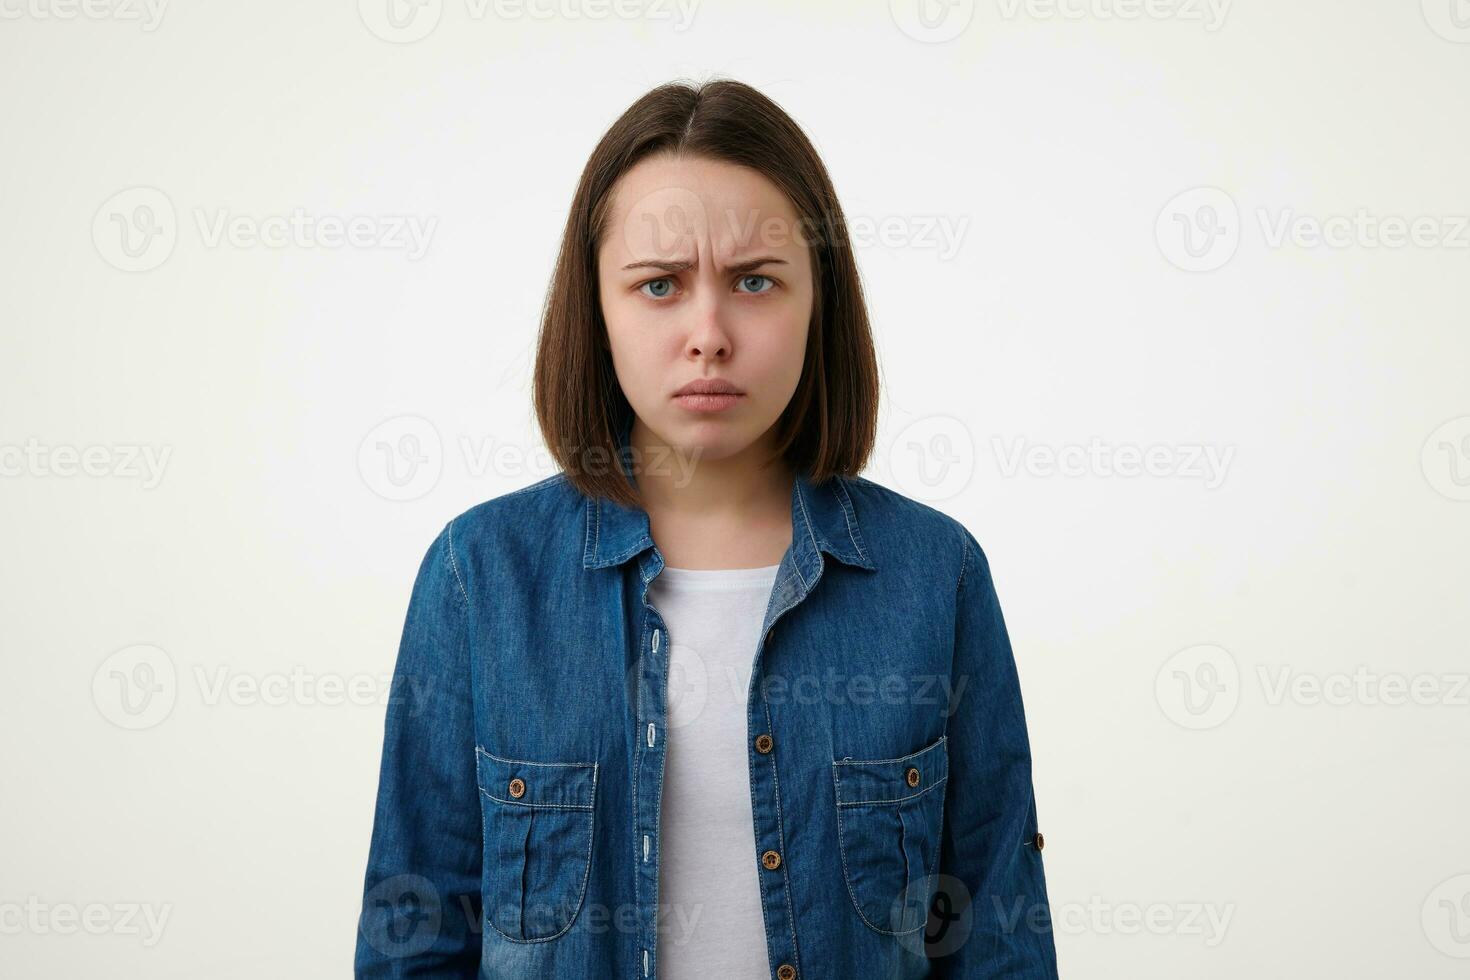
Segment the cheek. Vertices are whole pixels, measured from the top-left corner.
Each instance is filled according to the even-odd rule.
[[[660,376],[668,363],[677,357],[678,347],[669,348],[671,341],[677,346],[677,338],[666,332],[649,329],[648,324],[640,319],[634,304],[615,302],[610,306],[604,304],[603,311],[614,369],[621,381],[640,383]]]
[[[748,350],[752,361],[759,364],[758,374],[770,388],[785,392],[794,388],[800,377],[806,351],[808,311],[793,310],[786,313],[776,322],[766,322],[757,330],[750,332],[749,339],[754,348]]]

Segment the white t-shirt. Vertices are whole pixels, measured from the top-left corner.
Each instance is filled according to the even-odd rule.
[[[760,632],[779,565],[751,569],[699,570],[665,567],[649,587],[649,599],[665,622],[669,667],[665,769],[659,832],[661,861],[658,930],[660,976],[673,980],[767,978],[771,975],[761,911],[748,759],[747,695]]]

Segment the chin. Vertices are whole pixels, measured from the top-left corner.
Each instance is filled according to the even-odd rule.
[[[694,460],[713,461],[736,455],[749,446],[757,434],[747,431],[747,427],[734,424],[733,420],[712,418],[695,420],[671,428],[671,437],[665,441],[683,457]]]

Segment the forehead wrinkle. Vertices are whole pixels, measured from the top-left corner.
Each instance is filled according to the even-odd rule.
[[[652,267],[668,272],[680,272],[701,267],[698,260],[669,259],[639,259],[622,267],[622,271]],[[721,271],[728,273],[735,272],[747,272],[766,265],[788,265],[787,260],[771,254],[763,254],[740,260],[727,262],[721,265]]]

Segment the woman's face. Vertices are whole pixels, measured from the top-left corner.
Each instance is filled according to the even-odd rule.
[[[616,376],[637,417],[658,440],[700,461],[731,457],[763,439],[791,399],[801,374],[813,301],[813,287],[809,247],[794,208],[778,187],[755,170],[720,161],[659,155],[639,161],[615,185],[608,222],[598,253],[599,294]],[[702,380],[724,381],[734,388],[734,397],[679,395],[687,384]]]

